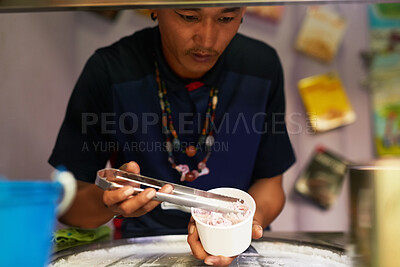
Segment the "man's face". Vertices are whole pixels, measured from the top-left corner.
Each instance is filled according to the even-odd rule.
[[[191,8],[189,9],[164,9],[156,10],[155,13],[158,17],[161,36],[163,53],[169,65],[178,76],[187,79],[196,79],[200,78],[214,66],[220,56],[237,32],[240,22],[246,8]]]

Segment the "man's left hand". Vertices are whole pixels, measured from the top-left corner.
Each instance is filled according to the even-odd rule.
[[[207,253],[204,249],[201,243],[193,217],[192,217],[188,225],[188,234],[187,241],[195,258],[205,261],[203,262],[208,265],[219,266],[227,266],[232,263],[232,262],[237,256],[232,257],[218,256],[214,256]],[[258,239],[262,237],[263,233],[263,229],[261,225],[255,220],[253,220],[252,235],[252,239]]]

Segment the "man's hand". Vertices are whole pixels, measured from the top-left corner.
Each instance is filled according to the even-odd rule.
[[[232,263],[236,256],[233,257],[215,256],[208,254],[204,249],[201,243],[193,217],[192,217],[188,225],[188,234],[187,241],[195,258],[205,261],[203,262],[208,265],[219,266],[227,266]],[[252,239],[258,239],[262,237],[263,233],[263,229],[261,225],[257,221],[253,220],[252,235]]]
[[[105,191],[103,195],[103,201],[106,207],[107,207],[117,215],[121,215],[125,217],[138,217],[147,213],[155,208],[161,202],[152,200],[156,193],[156,190],[152,188],[147,188],[142,192],[136,195],[132,195],[135,193],[133,186],[125,186],[117,190]],[[138,174],[140,173],[140,169],[139,165],[135,162],[132,161],[123,165],[122,165],[120,169],[124,170]],[[158,192],[169,193],[173,192],[173,187],[170,185],[164,185]]]

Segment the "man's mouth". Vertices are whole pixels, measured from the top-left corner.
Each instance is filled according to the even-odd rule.
[[[211,60],[212,56],[211,54],[205,53],[198,53],[194,52],[196,53],[191,53],[192,58],[197,62],[202,63],[206,62],[210,60]]]
[[[197,48],[194,48],[187,50],[185,54],[190,56],[192,59],[194,61],[198,63],[205,63],[213,61],[216,58],[218,58],[219,54],[216,50],[212,49],[208,49],[199,47],[195,47]]]

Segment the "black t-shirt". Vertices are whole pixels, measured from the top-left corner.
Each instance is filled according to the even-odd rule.
[[[294,163],[295,159],[284,121],[285,109],[282,68],[278,57],[274,49],[263,43],[237,33],[216,64],[200,81],[203,85],[195,90],[188,91],[187,85],[195,81],[183,80],[176,76],[166,63],[161,50],[161,42],[158,27],[143,30],[124,38],[110,46],[97,50],[87,63],[73,91],[57,141],[49,162],[53,166],[63,165],[74,174],[77,179],[93,183],[98,169],[104,168],[108,159],[116,167],[133,160],[139,164],[143,175],[204,190],[220,187],[233,187],[247,191],[255,179],[273,177],[283,173]],[[155,59],[158,63],[161,78],[165,83],[171,108],[174,125],[182,144],[196,144],[203,126],[211,87],[216,87],[219,91],[215,122],[215,143],[210,157],[207,163],[210,173],[200,177],[192,182],[180,182],[180,174],[168,163],[168,153],[165,148],[165,137],[162,132],[162,117],[154,66]],[[190,214],[177,210],[166,210],[159,207],[142,217],[125,219],[123,223],[124,236],[135,236],[188,233],[186,229]],[[190,158],[183,153],[175,153],[176,162],[186,164],[193,170],[205,156],[207,151],[199,149],[195,156]]]

